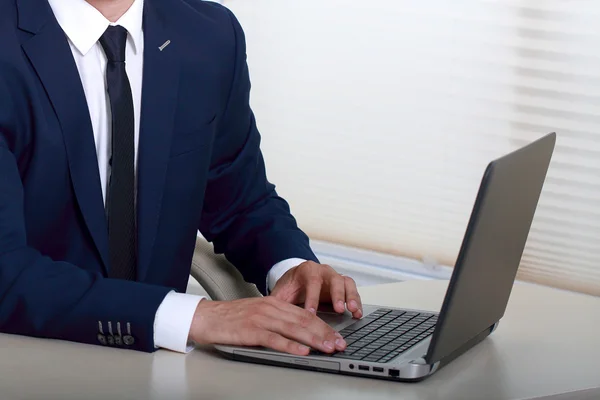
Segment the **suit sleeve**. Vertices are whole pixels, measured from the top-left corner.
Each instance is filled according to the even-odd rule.
[[[125,337],[129,323],[132,339],[117,347],[154,352],[153,325],[156,311],[170,289],[133,282],[109,279],[71,264],[50,259],[28,245],[25,224],[23,186],[13,146],[20,136],[18,131],[31,131],[26,113],[26,100],[17,88],[11,92],[4,77],[0,74],[0,332],[94,344],[100,344],[99,321],[102,325],[105,338],[109,333],[109,321],[116,336],[118,324]],[[17,110],[24,110],[20,117]]]
[[[200,230],[207,240],[214,242],[216,253],[223,253],[240,271],[246,280],[255,284],[262,292],[266,292],[266,276],[272,266],[285,259],[296,258],[318,261],[309,246],[309,239],[298,227],[287,202],[276,194],[275,186],[267,180],[264,160],[260,148],[260,136],[250,104],[250,82],[246,56],[245,38],[241,26],[231,12],[227,10],[232,22],[235,50],[232,59],[234,66],[228,99],[223,112],[219,117],[218,131],[215,141]]]

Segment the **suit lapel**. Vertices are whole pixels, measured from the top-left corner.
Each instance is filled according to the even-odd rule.
[[[178,94],[179,72],[178,43],[166,27],[161,13],[156,9],[151,1],[145,1],[144,20],[144,60],[138,164],[138,197],[137,201],[139,254],[138,259],[138,279],[144,281],[149,267],[158,227],[162,198],[169,159],[172,134]]]
[[[54,18],[48,3],[30,0],[19,0],[19,29],[35,34],[21,45],[37,73],[50,99],[61,126],[68,159],[70,173],[76,198],[84,219],[107,273],[108,273],[108,244],[107,229],[93,133],[85,96],[76,65],[64,33]]]

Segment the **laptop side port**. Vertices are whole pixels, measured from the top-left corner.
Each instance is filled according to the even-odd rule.
[[[383,373],[384,372],[384,368],[380,367],[373,367],[373,372]]]
[[[399,370],[391,369],[389,371],[389,376],[395,378],[399,377],[400,373],[400,371]]]
[[[368,366],[363,365],[359,365],[358,369],[362,371],[369,371],[370,369],[370,367]]]

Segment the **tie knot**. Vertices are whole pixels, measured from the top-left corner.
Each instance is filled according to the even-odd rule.
[[[109,62],[125,62],[125,54],[127,35],[127,30],[121,26],[109,26],[102,36],[100,38],[100,43],[103,48]]]

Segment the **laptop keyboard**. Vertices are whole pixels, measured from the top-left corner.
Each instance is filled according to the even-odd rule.
[[[398,310],[379,309],[340,331],[348,345],[345,351],[333,354],[332,357],[373,362],[388,362],[428,337],[433,333],[437,320],[437,315],[428,313],[410,312]]]

